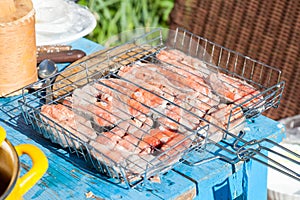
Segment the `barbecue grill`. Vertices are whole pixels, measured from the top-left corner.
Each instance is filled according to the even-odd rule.
[[[91,55],[87,59],[77,63],[50,77],[51,83],[47,85],[43,80],[39,83],[44,86],[40,89],[32,91],[33,85],[23,88],[23,98],[19,101],[25,121],[45,137],[83,158],[88,162],[92,163],[96,170],[120,182],[124,182],[129,188],[146,181],[151,177],[168,170],[178,163],[183,162],[189,165],[195,165],[215,159],[222,159],[234,164],[240,161],[255,159],[290,176],[299,180],[299,174],[275,161],[265,162],[268,151],[273,151],[268,146],[275,145],[300,158],[296,154],[268,139],[255,140],[247,141],[244,137],[247,127],[247,121],[252,120],[266,110],[279,105],[285,83],[280,81],[281,71],[218,45],[179,27],[176,31],[161,29],[155,29],[136,37],[128,42]],[[184,71],[196,77],[194,73],[208,75],[221,73],[233,80],[240,80],[243,87],[238,88],[231,82],[222,81],[236,91],[246,93],[243,89],[251,85],[258,93],[247,93],[246,97],[239,101],[229,102],[225,99],[220,100],[231,107],[215,121],[210,121],[205,116],[211,113],[207,110],[223,110],[216,104],[208,105],[208,109],[194,108],[197,103],[203,104],[200,99],[196,103],[186,98],[180,104],[172,99],[168,90],[162,94],[137,79],[131,79],[118,73],[125,67],[140,69],[132,72],[136,74],[141,69],[154,65],[160,70],[153,70],[153,77],[167,77],[161,72],[171,72],[180,78],[188,80],[186,76],[175,71],[181,66],[158,59],[157,55],[164,50],[177,50],[184,53],[187,57],[188,66],[195,61],[201,66],[192,71]],[[172,130],[180,140],[166,146],[171,139],[161,143],[146,150],[139,147],[146,137],[151,136],[152,129],[164,127],[168,130],[177,127],[176,131]],[[67,126],[40,111],[46,105],[63,105],[73,112],[76,126]],[[120,148],[120,141],[125,141],[131,145],[135,154],[127,154],[122,150],[116,150],[119,159],[107,154],[111,149],[102,144],[100,148],[96,137],[104,137],[111,143],[113,139],[105,134],[117,135],[117,131],[126,132],[113,148]],[[165,102],[165,107],[154,106],[135,98],[134,103],[128,107],[128,100],[133,100],[130,95],[135,89],[139,89],[161,102]],[[190,156],[192,151],[204,153],[213,152],[215,147],[220,147],[231,156],[217,155],[205,160],[190,161]],[[93,104],[108,93],[103,91],[111,92],[110,96],[114,96],[113,111]],[[167,89],[180,90],[175,86],[189,90],[189,85],[177,83],[169,77],[168,81],[174,81]],[[109,115],[110,119],[97,115],[89,109],[83,109],[82,104]],[[180,109],[181,121],[174,116],[165,113],[172,110],[168,108]],[[141,136],[136,135],[129,131],[128,127],[134,128]],[[282,157],[299,164],[299,162],[281,154],[277,153]],[[132,136],[139,142],[135,143],[124,136]],[[221,118],[226,120],[221,126],[217,121]],[[140,115],[133,115],[128,109],[138,112]],[[212,96],[201,94],[210,100],[214,100]],[[85,132],[91,132],[91,136],[87,136]],[[142,109],[136,109],[137,103]],[[199,122],[195,127],[193,121]],[[111,80],[109,83],[103,80]]]

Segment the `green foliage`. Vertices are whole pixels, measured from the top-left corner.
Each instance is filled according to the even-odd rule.
[[[79,0],[78,3],[82,5],[87,6],[90,10],[95,16],[97,21],[97,25],[93,32],[86,37],[100,44],[102,44],[112,37],[124,32],[133,30],[139,28],[148,28],[158,27],[167,28],[169,15],[172,9],[174,4],[174,0]]]

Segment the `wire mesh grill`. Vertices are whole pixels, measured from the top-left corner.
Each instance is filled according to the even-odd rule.
[[[45,81],[41,81],[43,87],[30,93],[26,93],[33,85],[23,89],[23,99],[20,103],[25,120],[46,137],[91,162],[98,171],[125,183],[131,187],[135,183],[169,169],[180,160],[182,156],[195,147],[205,148],[205,144],[210,142],[217,143],[228,135],[228,130],[234,138],[244,127],[245,119],[256,116],[268,108],[278,106],[283,90],[284,83],[280,81],[280,71],[217,45],[182,29],[166,32],[162,29],[157,29],[142,35],[127,43],[93,55],[88,59],[57,74]],[[273,82],[274,76],[278,81]],[[51,78],[56,79],[50,83]]]
[[[300,155],[297,153],[267,138],[247,140],[243,138],[246,132],[240,132],[242,133],[238,136],[233,135],[233,141],[229,142],[224,140],[218,144],[214,142],[210,143],[213,147],[207,148],[202,148],[196,147],[195,151],[202,154],[209,153],[211,156],[207,158],[190,159],[188,158],[180,160],[186,164],[192,166],[203,164],[203,163],[212,161],[216,159],[220,159],[232,164],[236,164],[241,161],[254,160],[298,181],[300,181],[300,173],[297,171],[300,164]],[[219,149],[216,152],[215,149]]]

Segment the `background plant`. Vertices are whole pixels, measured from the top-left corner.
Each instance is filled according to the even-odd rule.
[[[123,39],[121,33],[139,28],[160,27],[167,28],[168,24],[169,15],[172,9],[174,4],[174,0],[79,0],[78,3],[82,5],[87,6],[90,10],[95,16],[97,21],[97,25],[93,32],[86,37],[100,44],[104,43],[109,39],[113,37],[118,37],[118,40],[122,41]]]

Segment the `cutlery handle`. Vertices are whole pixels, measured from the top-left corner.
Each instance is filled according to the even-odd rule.
[[[74,50],[63,51],[59,52],[43,53],[39,53],[37,57],[37,63],[39,64],[42,60],[49,59],[55,62],[56,63],[71,63],[87,55],[86,54],[86,53],[81,50],[74,49]]]
[[[37,46],[37,50],[38,54],[45,53],[51,53],[55,52],[68,51],[72,49],[72,46],[70,45],[43,45],[41,46]]]

